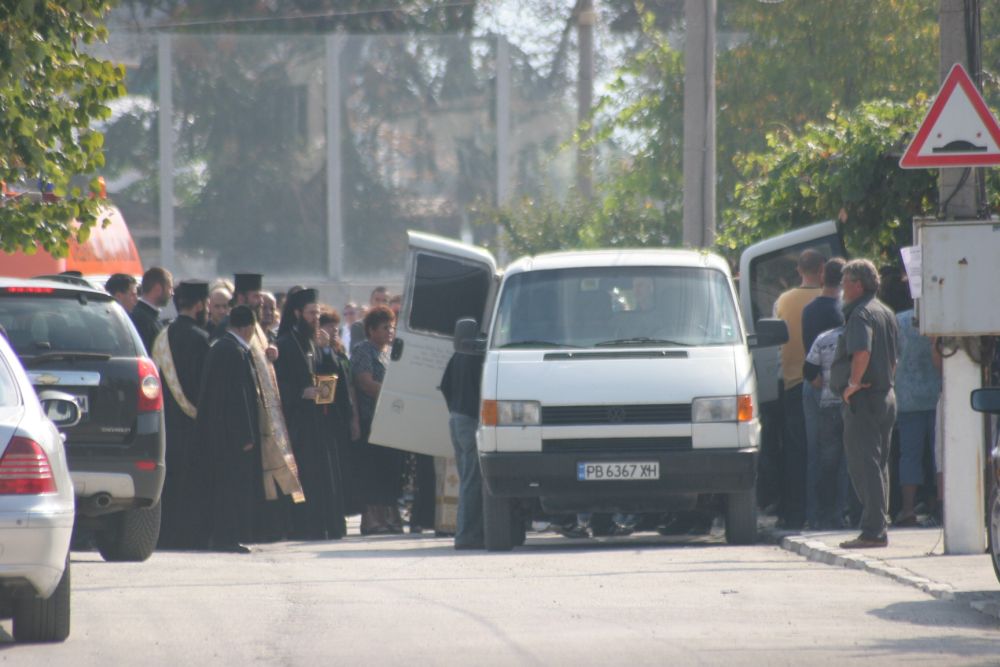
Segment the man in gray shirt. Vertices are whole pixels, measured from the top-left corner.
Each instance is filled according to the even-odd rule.
[[[839,339],[831,372],[831,387],[843,397],[844,443],[850,478],[862,504],[861,533],[857,538],[841,543],[843,549],[887,547],[888,505],[888,463],[891,434],[896,415],[896,405],[893,382],[898,349],[898,329],[894,313],[875,296],[879,286],[879,275],[873,263],[860,258],[847,263],[843,268],[844,332]]]

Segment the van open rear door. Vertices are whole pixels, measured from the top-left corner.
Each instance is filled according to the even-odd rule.
[[[742,253],[740,261],[740,306],[745,323],[750,333],[755,332],[757,319],[773,317],[774,303],[782,292],[801,283],[796,269],[799,253],[810,248],[817,250],[825,257],[846,257],[846,251],[835,221],[831,220],[793,230],[782,235],[764,240],[749,247]],[[778,346],[754,349],[753,354],[758,386],[758,399],[764,406],[778,399],[778,383],[780,375]]]
[[[403,302],[389,364],[375,411],[370,442],[399,449],[438,456],[453,456],[448,424],[448,411],[439,387],[445,367],[453,352],[452,338],[457,319],[473,317],[486,329],[487,309],[495,296],[497,281],[496,261],[486,250],[441,237],[410,231],[409,249],[405,270]]]

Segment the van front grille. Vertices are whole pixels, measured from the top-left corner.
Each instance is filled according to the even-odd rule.
[[[601,453],[621,455],[684,451],[692,449],[692,437],[641,437],[637,438],[595,438],[573,439],[542,439],[542,453],[568,453],[591,454]]]
[[[542,425],[549,426],[627,424],[674,423],[691,423],[691,404],[679,404],[600,405],[596,406],[542,406]]]

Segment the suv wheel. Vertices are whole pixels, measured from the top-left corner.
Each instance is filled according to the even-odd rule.
[[[757,540],[757,509],[755,488],[742,492],[728,494],[726,498],[725,519],[725,535],[727,543],[741,545],[755,544]]]
[[[161,519],[161,505],[158,501],[153,507],[128,510],[111,517],[108,527],[96,532],[95,539],[99,551],[105,560],[111,562],[139,562],[147,560],[155,549],[159,535]]]
[[[486,551],[510,551],[513,547],[514,541],[514,530],[512,524],[513,504],[509,498],[493,496],[489,491],[486,484],[483,484],[483,500],[484,540]]]
[[[16,642],[62,642],[68,637],[70,630],[70,600],[71,588],[70,562],[67,554],[64,571],[57,587],[50,597],[44,599],[36,596],[21,597],[14,601],[13,614],[13,636]]]

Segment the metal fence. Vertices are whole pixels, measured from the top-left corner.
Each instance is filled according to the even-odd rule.
[[[120,33],[113,36],[112,57],[127,64],[129,97],[116,103],[114,117],[105,125],[107,171],[112,199],[121,207],[137,239],[144,265],[163,264],[182,277],[209,277],[256,269],[287,283],[398,280],[409,228],[479,241],[494,231],[473,225],[470,209],[478,204],[493,205],[527,193],[564,193],[572,178],[573,152],[559,149],[573,131],[576,114],[570,85],[544,80],[522,65],[504,39],[470,39],[457,36],[283,35]]]

